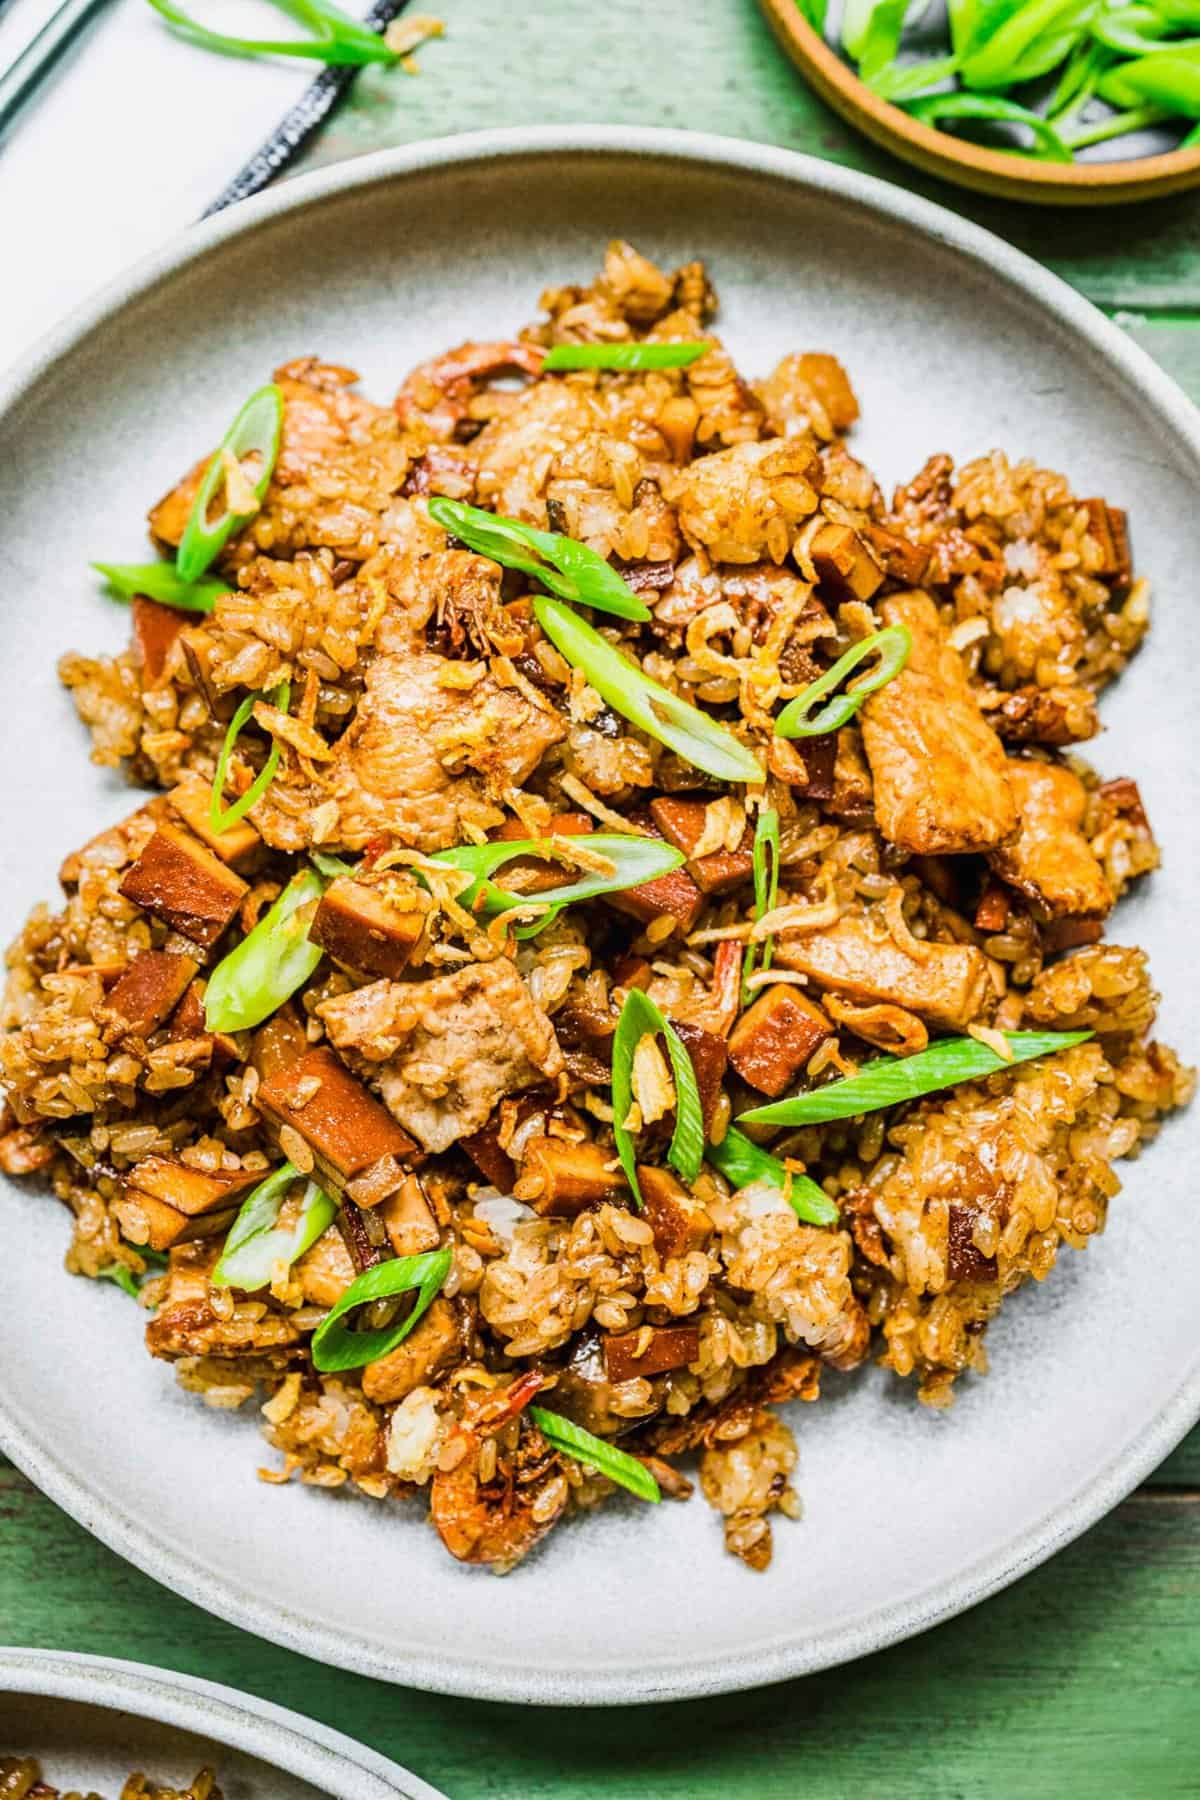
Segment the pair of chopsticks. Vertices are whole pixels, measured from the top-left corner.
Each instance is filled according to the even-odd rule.
[[[355,67],[326,67],[309,86],[299,101],[286,113],[268,139],[204,211],[206,218],[262,190],[294,161],[351,86],[359,70]],[[82,29],[108,0],[65,0],[17,60],[0,77],[0,138],[8,130],[41,83],[63,59]],[[362,23],[379,32],[403,11],[409,0],[374,0]]]

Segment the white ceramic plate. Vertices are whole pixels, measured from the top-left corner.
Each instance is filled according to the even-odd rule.
[[[121,644],[127,621],[90,583],[87,559],[141,557],[144,507],[224,427],[233,405],[282,359],[313,350],[361,369],[369,390],[386,397],[412,363],[461,338],[497,336],[532,317],[544,286],[587,274],[618,233],[667,263],[702,253],[724,298],[720,326],[744,370],[765,372],[790,348],[832,349],[848,363],[865,411],[855,445],[887,482],[914,471],[930,451],[1030,453],[1130,508],[1139,565],[1154,581],[1159,617],[1148,648],[1104,706],[1109,732],[1092,750],[1105,772],[1136,774],[1166,853],[1166,868],[1120,909],[1112,936],[1148,946],[1165,996],[1163,1037],[1195,1051],[1200,964],[1193,942],[1198,850],[1195,568],[1200,567],[1200,432],[1184,396],[1116,329],[1044,270],[951,214],[841,168],[746,144],[667,133],[558,128],[459,139],[366,158],[288,187],[201,228],[109,291],[57,335],[0,395],[0,518],[7,581],[0,619],[0,706],[11,744],[0,924],[11,933],[35,897],[52,895],[60,855],[130,807],[129,792],[93,769],[53,663],[65,647]],[[0,1443],[46,1492],[124,1556],[222,1616],[316,1657],[415,1686],[528,1701],[614,1702],[730,1690],[829,1665],[928,1626],[999,1588],[1087,1527],[1166,1453],[1200,1412],[1195,1296],[1200,1278],[1192,1183],[1200,1108],[1129,1169],[1107,1235],[1084,1258],[1067,1254],[1045,1289],[1018,1296],[991,1332],[992,1378],[965,1382],[952,1417],[933,1416],[880,1371],[829,1387],[831,1398],[798,1413],[804,1522],[778,1525],[772,1570],[757,1577],[721,1552],[719,1524],[703,1503],[639,1510],[633,1500],[554,1534],[536,1557],[504,1582],[452,1563],[414,1510],[255,1481],[264,1452],[252,1418],[206,1412],[142,1353],[139,1316],[120,1294],[60,1274],[66,1224],[44,1199],[16,1188],[4,1195],[5,1299],[0,1311]]]
[[[113,1659],[19,1649],[0,1649],[0,1755],[34,1755],[41,1761],[43,1777],[52,1787],[116,1795],[132,1769],[181,1787],[204,1766],[214,1769],[227,1800],[445,1800],[436,1790],[401,1768],[336,1732],[255,1697],[177,1673]]]

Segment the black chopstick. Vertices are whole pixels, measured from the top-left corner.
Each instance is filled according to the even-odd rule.
[[[359,71],[358,67],[327,67],[310,85],[299,101],[285,114],[272,134],[202,214],[205,219],[261,191],[293,162],[348,90]],[[403,11],[409,0],[375,0],[361,22],[370,29],[382,31]]]
[[[107,0],[65,0],[26,48],[0,77],[0,137],[11,127],[20,111],[49,72],[69,50],[85,24]]]

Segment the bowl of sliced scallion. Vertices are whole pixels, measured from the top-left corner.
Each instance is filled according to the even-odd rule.
[[[998,196],[1049,204],[1100,205],[1160,196],[1200,184],[1200,0],[944,0],[760,0],[765,13],[786,52],[816,92],[848,122],[907,162],[956,183]]]

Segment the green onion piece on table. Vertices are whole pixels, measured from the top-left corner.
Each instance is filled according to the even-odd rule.
[[[471,549],[506,567],[532,575],[559,598],[641,622],[652,617],[649,609],[606,560],[584,544],[563,535],[540,530],[441,496],[428,500],[428,513],[437,523]]]
[[[632,1075],[636,1050],[644,1035],[663,1036],[671,1064],[676,1096],[676,1121],[667,1156],[672,1165],[689,1184],[698,1176],[704,1152],[703,1116],[696,1075],[686,1048],[657,1005],[641,989],[631,988],[627,993],[613,1038],[612,1065],[613,1132],[621,1165],[640,1209],[643,1202],[636,1172],[636,1153],[632,1135],[625,1125],[633,1101]]]
[[[379,36],[326,0],[272,0],[278,9],[312,31],[310,38],[273,40],[247,38],[214,31],[200,24],[170,0],[149,0],[151,4],[180,36],[203,48],[238,57],[281,56],[318,60],[329,66],[361,66],[371,63],[394,64],[399,58]]]
[[[313,911],[327,884],[317,870],[305,869],[296,876],[244,940],[215,967],[204,995],[206,1027],[211,1031],[231,1032],[256,1026],[277,1010],[313,974],[324,952],[307,938]]]
[[[286,711],[290,700],[290,684],[284,681],[269,695],[253,693],[241,702],[230,720],[218,759],[210,795],[209,822],[214,832],[221,834],[243,818],[262,797],[273,779],[281,758],[280,744],[273,740],[264,766],[247,789],[229,808],[222,810],[221,799],[223,793],[230,759],[238,737],[250,719],[255,705],[260,701],[266,701],[278,710]]]
[[[319,1325],[310,1343],[313,1364],[320,1372],[335,1372],[358,1368],[387,1355],[408,1337],[444,1284],[452,1264],[452,1249],[447,1247],[432,1252],[394,1259],[376,1265],[358,1276]],[[367,1331],[354,1331],[344,1322],[346,1315],[365,1305],[416,1289],[416,1300],[405,1318],[391,1325]]]
[[[756,922],[776,907],[779,882],[780,838],[778,811],[764,808],[758,815],[753,842],[754,918]],[[769,969],[773,954],[773,940],[768,937],[760,945],[751,940],[746,946],[743,970],[742,1005],[748,1005],[752,997],[749,978],[755,971],[756,961],[763,972]]]
[[[542,595],[534,598],[534,612],[540,626],[569,664],[581,670],[589,683],[616,712],[694,766],[721,780],[758,784],[765,780],[765,772],[753,754],[726,728],[651,679],[629,661],[595,629],[560,601]]]
[[[228,585],[217,578],[205,577],[191,583],[182,581],[174,564],[167,562],[122,565],[94,562],[90,565],[101,574],[119,597],[128,600],[141,596],[180,610],[207,613],[211,612],[217,600],[230,591]]]
[[[807,1223],[827,1227],[838,1224],[839,1212],[837,1206],[810,1177],[788,1169],[784,1163],[731,1126],[719,1145],[709,1145],[705,1151],[705,1159],[720,1171],[736,1190],[760,1182],[779,1188],[798,1217]]]
[[[543,372],[589,369],[620,371],[662,370],[688,367],[711,348],[710,342],[567,343],[556,345],[548,351],[542,366]]]
[[[657,1481],[642,1463],[614,1445],[596,1437],[563,1416],[538,1406],[530,1406],[529,1416],[553,1447],[589,1466],[642,1499],[654,1503],[661,1502],[662,1496]]]
[[[1018,124],[1028,128],[1034,140],[1032,149],[1019,151],[1013,146],[1014,153],[1029,154],[1046,161],[1071,162],[1071,151],[1051,124],[1027,108],[993,94],[951,93],[930,95],[908,103],[905,109],[918,121],[935,127],[946,121],[989,121]]]
[[[306,1178],[290,1163],[285,1163],[259,1183],[246,1198],[227,1236],[221,1256],[211,1277],[213,1284],[253,1292],[269,1285],[279,1264],[289,1267],[323,1234],[336,1215],[337,1205],[313,1179],[308,1181],[297,1221],[291,1230],[277,1228],[278,1218],[289,1187]]]
[[[795,1127],[852,1117],[911,1101],[931,1092],[988,1076],[1038,1057],[1054,1054],[1086,1041],[1094,1034],[1089,1031],[1066,1032],[1013,1032],[1004,1034],[1012,1056],[1009,1060],[972,1036],[943,1040],[916,1054],[905,1058],[881,1057],[865,1065],[856,1076],[843,1078],[810,1092],[752,1109],[739,1116],[739,1122]]]
[[[831,733],[849,721],[858,711],[865,699],[899,674],[907,661],[911,648],[911,636],[906,626],[895,625],[872,634],[851,647],[816,681],[789,702],[775,720],[775,734],[787,738],[803,738]],[[874,653],[879,656],[877,666],[840,693],[833,693],[849,673]],[[835,696],[814,716],[811,709],[832,692]]]
[[[283,421],[282,390],[270,383],[253,394],[239,412],[210,463],[194,499],[176,554],[176,567],[182,582],[196,582],[207,570],[228,541],[252,518],[266,491],[277,460]],[[227,490],[226,456],[241,466],[245,458],[256,458],[258,467],[252,478],[242,469],[255,498],[256,506],[243,512],[232,511]],[[215,518],[210,515],[219,495],[224,495],[224,504]]]
[[[530,938],[546,928],[565,906],[573,902],[638,886],[670,871],[686,861],[683,853],[658,839],[617,833],[590,833],[578,840],[591,853],[600,855],[614,865],[612,874],[565,868],[563,886],[523,895],[494,884],[488,877],[508,862],[523,857],[553,859],[555,852],[577,840],[559,837],[466,845],[435,853],[428,860],[463,869],[475,877],[471,887],[457,897],[461,906],[493,915],[534,903],[547,906],[550,910],[531,924],[516,928],[516,937]]]

